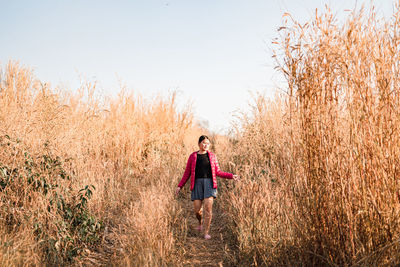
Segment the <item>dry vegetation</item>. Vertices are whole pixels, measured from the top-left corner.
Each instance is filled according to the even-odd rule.
[[[376,266],[400,264],[400,216],[399,173],[400,115],[399,65],[400,47],[400,14],[398,8],[389,20],[379,20],[373,10],[349,13],[345,24],[338,23],[329,10],[303,25],[299,24],[288,15],[284,16],[285,24],[280,30],[281,38],[277,40],[276,56],[279,69],[287,79],[287,93],[268,103],[261,95],[256,99],[251,117],[242,117],[242,129],[233,140],[234,146],[230,153],[234,158],[233,164],[245,181],[224,193],[224,209],[229,211],[231,222],[230,227],[238,245],[238,257],[243,264],[299,266]]]
[[[260,95],[256,97],[250,116],[243,116],[232,138],[213,136],[214,148],[224,170],[240,174],[243,180],[236,184],[221,179],[217,206],[230,237],[226,239],[233,253],[228,262],[235,265],[304,266],[341,266],[400,265],[400,216],[399,170],[400,112],[399,68],[400,56],[400,14],[398,8],[390,20],[379,20],[373,10],[350,13],[345,23],[338,23],[328,10],[302,26],[285,14],[285,25],[280,30],[281,38],[275,42],[278,68],[287,79],[287,92],[270,101]],[[105,264],[142,266],[181,265],[188,226],[173,193],[190,152],[196,149],[195,141],[201,133],[193,124],[190,112],[177,112],[174,95],[166,98],[157,97],[149,101],[122,92],[117,98],[99,101],[95,96],[95,84],[86,84],[76,95],[49,88],[34,79],[28,70],[10,62],[2,72],[0,86],[0,265]]]
[[[176,252],[187,228],[183,219],[179,217],[181,211],[173,197],[173,191],[179,179],[188,154],[193,150],[199,131],[194,125],[189,111],[177,112],[174,94],[167,98],[157,97],[149,101],[122,92],[117,98],[99,101],[95,96],[95,84],[87,83],[76,95],[49,88],[33,78],[31,71],[10,62],[2,72],[0,83],[0,217],[0,266],[16,265],[67,264],[71,263],[131,265],[161,265],[179,261],[179,256]]]

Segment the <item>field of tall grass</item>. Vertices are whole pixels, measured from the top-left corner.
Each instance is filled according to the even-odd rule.
[[[230,136],[213,135],[211,140],[223,170],[239,174],[242,178],[237,184],[220,179],[219,196],[216,206],[221,213],[229,235],[226,239],[232,251],[230,264],[241,266],[392,266],[400,264],[400,185],[399,181],[400,129],[400,12],[398,4],[391,19],[379,19],[373,8],[349,12],[345,22],[339,22],[329,9],[301,25],[288,14],[283,15],[284,24],[278,31],[280,35],[274,43],[277,68],[286,78],[286,90],[270,100],[260,94],[255,97],[249,113],[240,117]],[[36,79],[28,68],[10,62],[0,72],[0,265],[111,265],[151,266],[182,265],[188,228],[179,200],[174,198],[174,191],[183,172],[188,154],[197,149],[196,139],[206,131],[197,126],[189,109],[181,111],[176,107],[176,95],[146,99],[123,90],[114,98],[98,98],[95,83],[86,83],[75,93],[52,88]]]
[[[0,85],[0,250],[0,265],[84,264],[147,265],[163,265],[179,261],[180,256],[176,252],[184,235],[186,227],[173,193],[188,155],[195,147],[200,130],[194,123],[190,110],[177,111],[175,93],[167,97],[156,97],[147,100],[122,91],[117,98],[96,98],[96,83],[85,83],[76,94],[51,88],[36,79],[28,68],[11,62],[1,70]]]
[[[287,13],[275,44],[278,69],[286,78],[287,90],[272,101],[260,96],[256,97],[250,115],[241,117],[241,126],[232,139],[229,153],[233,160],[231,166],[242,175],[242,183],[224,190],[222,205],[230,222],[230,230],[238,247],[237,258],[241,264],[299,266],[394,266],[400,264],[400,186],[399,182],[400,130],[400,67],[400,13],[398,4],[391,19],[379,19],[373,9],[349,12],[345,23],[338,22],[329,9],[304,24],[299,24]]]

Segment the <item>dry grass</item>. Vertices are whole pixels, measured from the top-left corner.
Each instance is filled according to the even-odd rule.
[[[235,184],[222,182],[220,190],[221,196],[220,204],[230,222],[230,230],[238,249],[236,257],[238,264],[245,266],[250,264],[277,265],[294,264],[288,259],[293,255],[294,245],[293,227],[290,216],[287,212],[294,208],[293,203],[286,193],[286,177],[293,171],[291,167],[293,166],[289,140],[289,125],[285,123],[284,103],[278,98],[272,103],[259,94],[252,109],[252,115],[242,117],[240,132],[237,132],[235,138],[231,138],[230,143],[220,142],[226,152],[227,158],[221,161],[228,163],[223,167],[241,175],[242,180]]]
[[[279,69],[287,79],[287,92],[269,102],[262,96],[256,96],[251,114],[243,117],[232,138],[213,136],[214,147],[224,170],[240,174],[243,180],[237,184],[220,179],[218,207],[232,237],[227,239],[235,255],[228,260],[234,264],[281,266],[391,266],[400,264],[399,241],[400,234],[399,149],[400,134],[399,47],[400,14],[398,7],[390,20],[378,20],[373,10],[350,13],[344,25],[337,22],[328,10],[302,26],[287,15],[278,40],[276,56]],[[0,265],[102,264],[151,266],[183,264],[182,254],[187,228],[181,209],[172,196],[189,153],[197,148],[195,141],[201,132],[193,124],[190,112],[176,112],[175,95],[166,98],[156,97],[150,101],[122,92],[116,99],[98,100],[95,84],[87,84],[76,94],[51,89],[35,80],[30,71],[10,62],[2,73],[0,87]]]
[[[234,137],[231,153],[234,157],[234,166],[243,177],[243,182],[225,194],[225,208],[231,212],[231,228],[239,247],[239,257],[246,263],[270,265],[321,265],[338,266],[395,265],[400,263],[399,250],[399,213],[400,209],[399,186],[400,97],[399,84],[399,37],[400,15],[398,7],[390,20],[379,20],[373,10],[352,12],[344,24],[337,22],[329,10],[301,26],[288,15],[284,16],[285,24],[281,31],[281,38],[276,42],[278,67],[286,77],[288,85],[287,95],[278,98],[273,102],[268,102],[261,97],[257,98],[251,117],[242,119],[243,129]]]
[[[1,183],[0,194],[0,239],[2,243],[0,253],[0,266],[80,263],[93,264],[112,263],[119,266],[128,263],[132,265],[162,265],[180,261],[176,249],[180,242],[174,232],[185,229],[185,223],[175,223],[180,212],[172,193],[181,175],[180,170],[200,133],[193,123],[190,111],[177,112],[174,93],[167,98],[157,97],[148,101],[122,91],[115,99],[101,99],[96,96],[96,83],[87,83],[76,93],[66,92],[50,88],[34,79],[30,70],[10,62],[1,73],[0,88],[0,141],[2,148],[0,152]]]

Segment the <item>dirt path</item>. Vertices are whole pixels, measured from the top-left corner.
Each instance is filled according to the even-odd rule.
[[[214,202],[213,211],[213,215],[210,232],[212,238],[209,240],[204,240],[204,233],[195,229],[198,224],[198,222],[193,213],[193,203],[188,199],[182,199],[181,202],[188,224],[188,235],[185,246],[186,251],[184,266],[229,266],[229,249],[226,240],[226,231],[223,230],[223,223],[222,212],[218,210],[218,206]]]

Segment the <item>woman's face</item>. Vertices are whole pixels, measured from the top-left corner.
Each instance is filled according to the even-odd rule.
[[[210,146],[210,141],[208,139],[204,139],[203,141],[199,143],[199,147],[201,151],[208,151]]]

